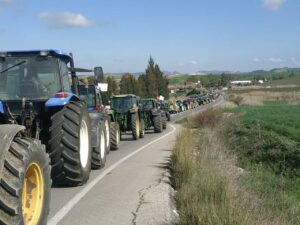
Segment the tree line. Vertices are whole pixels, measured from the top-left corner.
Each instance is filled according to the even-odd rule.
[[[134,94],[141,97],[147,97],[156,98],[161,95],[165,97],[165,99],[169,99],[168,81],[167,77],[163,75],[163,73],[157,63],[155,63],[154,59],[150,56],[147,67],[144,73],[137,77],[130,73],[126,73],[122,75],[119,85],[114,77],[110,76],[106,77],[106,81],[108,84],[108,90],[105,94],[104,92],[103,95],[104,102],[107,102],[109,98],[113,95],[120,94]]]

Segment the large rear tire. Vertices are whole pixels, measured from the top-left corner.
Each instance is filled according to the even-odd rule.
[[[92,162],[91,160],[92,165],[92,169],[100,169],[104,167],[105,167],[107,152],[107,145],[105,132],[106,132],[105,124],[99,124],[98,131],[99,137],[99,146],[93,148],[92,157]]]
[[[64,108],[56,113],[51,117],[52,123],[50,130],[50,139],[47,146],[47,149],[51,159],[52,170],[51,172],[52,178],[55,184],[59,185],[76,186],[85,184],[89,178],[89,176],[91,169],[91,159],[92,151],[90,137],[90,119],[84,104],[77,102],[71,102],[67,105]]]
[[[111,141],[109,140],[111,139],[110,136],[110,120],[106,118],[104,119],[105,129],[105,133],[106,143],[107,155],[109,154],[110,150]]]
[[[170,121],[171,121],[171,117],[170,113],[167,113],[167,120]]]
[[[111,150],[116,150],[120,147],[119,146],[121,135],[119,125],[117,122],[111,122],[110,126],[111,136],[111,144],[110,146]]]
[[[143,119],[141,119],[140,122],[140,138],[144,138],[145,134],[145,123]]]
[[[16,137],[12,142],[9,149],[3,155],[2,161],[4,166],[0,170],[0,224],[8,224],[17,225],[21,224],[30,225],[42,224],[45,225],[47,222],[47,217],[49,213],[50,193],[51,184],[50,171],[50,160],[45,150],[45,146],[41,144],[39,140],[34,140],[27,138]]]
[[[162,125],[163,129],[166,129],[167,127],[167,119],[165,113],[163,113],[162,120]]]
[[[154,132],[157,133],[161,133],[163,129],[162,126],[162,119],[161,115],[158,115],[153,118],[154,122]]]
[[[140,136],[140,122],[139,115],[137,113],[133,113],[132,115],[131,113],[131,125],[132,135],[134,140],[138,140]]]

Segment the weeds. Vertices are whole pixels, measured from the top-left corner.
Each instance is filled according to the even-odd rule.
[[[239,186],[239,180],[244,171],[235,166],[235,157],[229,154],[224,146],[223,124],[224,120],[222,113],[216,110],[210,110],[188,119],[189,127],[193,124],[193,128],[197,128],[201,127],[201,131],[198,129],[186,129],[178,135],[171,161],[171,181],[177,192],[175,198],[177,208],[180,216],[178,225],[272,225],[281,225],[285,224],[277,218],[260,207],[260,202],[248,192]]]
[[[213,128],[222,123],[223,115],[219,110],[213,109],[209,109],[205,111],[190,117],[186,120],[188,125],[193,128],[203,128],[201,127]]]
[[[229,101],[233,102],[235,105],[240,106],[242,103],[244,98],[240,95],[231,95],[228,97]]]

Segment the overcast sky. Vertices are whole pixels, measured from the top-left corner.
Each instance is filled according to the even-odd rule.
[[[193,72],[201,70],[234,70],[245,71],[287,66],[292,67],[300,67],[300,0],[150,0],[56,0],[0,0],[0,51],[10,50],[45,49],[53,48],[73,52],[77,66],[84,67],[103,66],[105,72],[135,72],[144,71],[150,54],[158,62],[163,70],[186,72]]]

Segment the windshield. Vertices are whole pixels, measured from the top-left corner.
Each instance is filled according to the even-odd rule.
[[[132,98],[120,97],[122,98],[112,98],[111,101],[111,107],[114,109],[128,110],[131,109],[134,103],[134,99]]]
[[[20,100],[24,98],[31,99],[47,99],[53,96],[56,92],[60,91],[60,83],[58,73],[58,65],[56,59],[49,57],[47,58],[43,57],[38,56],[34,57],[8,57],[0,59],[0,100]]]
[[[151,100],[142,100],[141,104],[142,104],[143,109],[152,109],[153,107],[153,101]]]
[[[86,106],[93,107],[96,105],[95,96],[95,90],[94,86],[80,86],[78,87],[79,95],[83,101],[88,105]]]

